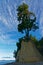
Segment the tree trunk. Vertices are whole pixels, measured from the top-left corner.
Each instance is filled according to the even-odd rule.
[[[26,35],[26,39],[28,42],[29,38],[29,30],[27,28]]]

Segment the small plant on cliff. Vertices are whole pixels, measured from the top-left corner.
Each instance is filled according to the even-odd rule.
[[[21,49],[21,43],[23,38],[19,38],[19,42],[16,43],[17,49],[17,51],[14,51],[14,54],[13,52],[15,59],[17,56],[18,51]]]

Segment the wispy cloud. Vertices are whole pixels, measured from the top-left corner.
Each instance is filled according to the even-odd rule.
[[[22,3],[27,3],[25,2],[27,1],[23,0]]]
[[[0,22],[3,22],[7,27],[8,25],[8,23],[5,17],[4,16],[0,16]]]
[[[10,6],[8,5],[7,5],[10,16],[13,17]]]
[[[41,33],[42,37],[43,35],[43,11],[41,11],[40,20],[39,26]]]

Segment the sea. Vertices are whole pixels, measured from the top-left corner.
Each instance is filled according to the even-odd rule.
[[[16,65],[43,65],[43,62],[35,62],[33,63],[22,63],[24,64],[19,63]],[[8,63],[15,62],[14,60],[0,60],[0,65],[4,65]]]
[[[15,60],[0,60],[0,65],[4,65],[8,63],[15,62]]]

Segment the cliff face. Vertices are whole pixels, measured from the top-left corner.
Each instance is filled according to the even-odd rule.
[[[36,48],[33,42],[31,41],[28,42],[22,41],[21,46],[21,48],[18,52],[17,56],[17,60],[20,62],[31,62],[40,61],[42,56],[41,56],[39,52]]]

